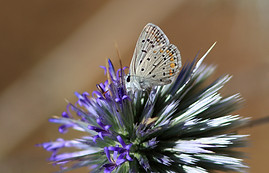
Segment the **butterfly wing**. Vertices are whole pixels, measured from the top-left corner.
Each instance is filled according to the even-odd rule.
[[[138,67],[142,62],[147,54],[153,49],[160,46],[168,45],[169,43],[169,41],[167,37],[161,29],[157,26],[153,24],[150,23],[146,25],[142,31],[138,40],[136,44],[136,46],[132,59],[130,66],[130,75],[135,76]]]
[[[180,53],[178,49],[175,45],[171,44],[167,45],[158,46],[148,52],[145,57],[137,68],[136,71],[136,75],[144,79],[144,80],[152,85],[164,85],[170,83],[174,77],[178,75],[180,67],[181,67],[181,58]]]

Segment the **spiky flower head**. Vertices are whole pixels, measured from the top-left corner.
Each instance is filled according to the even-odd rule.
[[[97,84],[97,90],[90,94],[86,92],[81,94],[76,92],[78,100],[75,104],[69,103],[66,111],[62,113],[62,117],[52,117],[49,122],[61,124],[59,128],[59,133],[65,133],[70,129],[85,132],[84,136],[71,140],[57,139],[56,141],[39,144],[46,150],[52,152],[50,160],[61,167],[60,173],[81,167],[89,167],[92,172],[158,172],[205,173],[213,170],[234,171],[243,171],[247,166],[243,164],[242,155],[234,148],[244,146],[247,135],[239,135],[234,132],[237,128],[246,123],[248,119],[230,113],[237,109],[242,101],[239,94],[232,95],[224,97],[218,92],[231,77],[227,75],[220,77],[209,85],[204,83],[214,70],[214,66],[207,66],[201,63],[208,52],[198,61],[194,60],[184,65],[176,78],[172,83],[161,86],[153,86],[147,90],[141,89],[127,90],[125,80],[126,75],[123,68],[116,71],[109,59],[105,68],[108,79],[104,83]],[[64,148],[72,148],[68,151],[59,152]]]
[[[73,164],[69,167],[62,167],[61,172],[85,166],[89,166],[92,172],[114,172],[207,172],[211,170],[232,170],[239,171],[246,167],[242,162],[237,152],[232,149],[244,145],[246,135],[235,134],[233,130],[245,123],[248,119],[229,114],[238,108],[241,100],[238,94],[222,97],[219,91],[231,77],[226,74],[207,86],[203,85],[205,81],[214,71],[214,67],[201,64],[202,59],[197,62],[186,63],[173,83],[163,86],[152,87],[151,91],[136,90],[127,92],[123,79],[125,74],[122,68],[116,72],[110,60],[106,70],[109,79],[97,86],[98,90],[92,93],[92,97],[86,92],[81,94],[77,93],[78,101],[74,104],[68,104],[67,111],[63,112],[61,117],[50,118],[50,122],[61,124],[58,132],[65,133],[70,128],[84,132],[85,136],[71,140],[58,139],[54,141],[41,144],[46,150],[53,152],[50,160],[62,166],[69,162]],[[76,151],[60,153],[61,148],[74,148]],[[75,112],[75,115],[70,112]]]

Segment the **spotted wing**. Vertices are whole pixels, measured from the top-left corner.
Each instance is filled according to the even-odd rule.
[[[181,58],[180,53],[178,49],[175,45],[171,44],[170,45],[166,45],[158,46],[148,52],[143,60],[136,70],[136,75],[144,79],[154,85],[162,85],[170,83],[174,77],[178,75],[180,67],[181,67]]]
[[[130,75],[136,75],[136,70],[141,63],[144,59],[147,54],[153,49],[160,46],[168,45],[169,43],[169,41],[167,37],[161,29],[157,26],[153,24],[150,23],[146,25],[142,31],[136,44],[136,46],[132,59],[130,66]]]

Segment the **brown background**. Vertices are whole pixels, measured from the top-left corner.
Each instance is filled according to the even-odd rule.
[[[17,0],[2,2],[0,8],[0,80],[0,173],[46,173],[58,170],[46,161],[50,154],[33,145],[54,139],[61,136],[57,133],[57,125],[50,124],[47,120],[51,115],[59,115],[65,108],[65,99],[75,102],[74,92],[93,91],[96,83],[104,81],[103,71],[98,65],[105,65],[105,58],[111,58],[117,65],[117,56],[114,44],[118,43],[124,66],[128,66],[130,62],[136,41],[144,25],[149,22],[159,25],[169,37],[170,41],[179,47],[183,61],[192,60],[199,50],[203,52],[209,48],[213,42],[218,41],[216,46],[206,59],[205,63],[218,65],[215,78],[222,74],[230,73],[234,76],[222,91],[224,95],[240,92],[245,100],[245,107],[237,112],[244,116],[250,116],[254,119],[269,115],[269,33],[269,4],[267,0],[248,1],[244,0],[187,0],[183,1],[175,0],[138,0],[134,1],[118,0],[113,1],[61,0]],[[269,171],[268,159],[269,151],[269,124],[241,131],[244,133],[251,133],[251,140],[250,147],[245,150],[250,158],[245,161],[250,165],[250,172],[261,173]],[[85,172],[84,168],[72,172]],[[60,137],[70,138],[71,134]]]

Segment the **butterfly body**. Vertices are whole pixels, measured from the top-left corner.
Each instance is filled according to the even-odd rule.
[[[169,43],[169,41],[167,37],[159,27],[153,24],[149,23],[144,28],[137,42],[136,46],[131,63],[129,73],[126,78],[126,87],[133,90],[138,89],[146,89],[150,88],[154,86],[158,86],[165,85],[171,83],[173,79],[178,73],[181,66],[181,60],[180,53],[178,49],[175,45]]]

